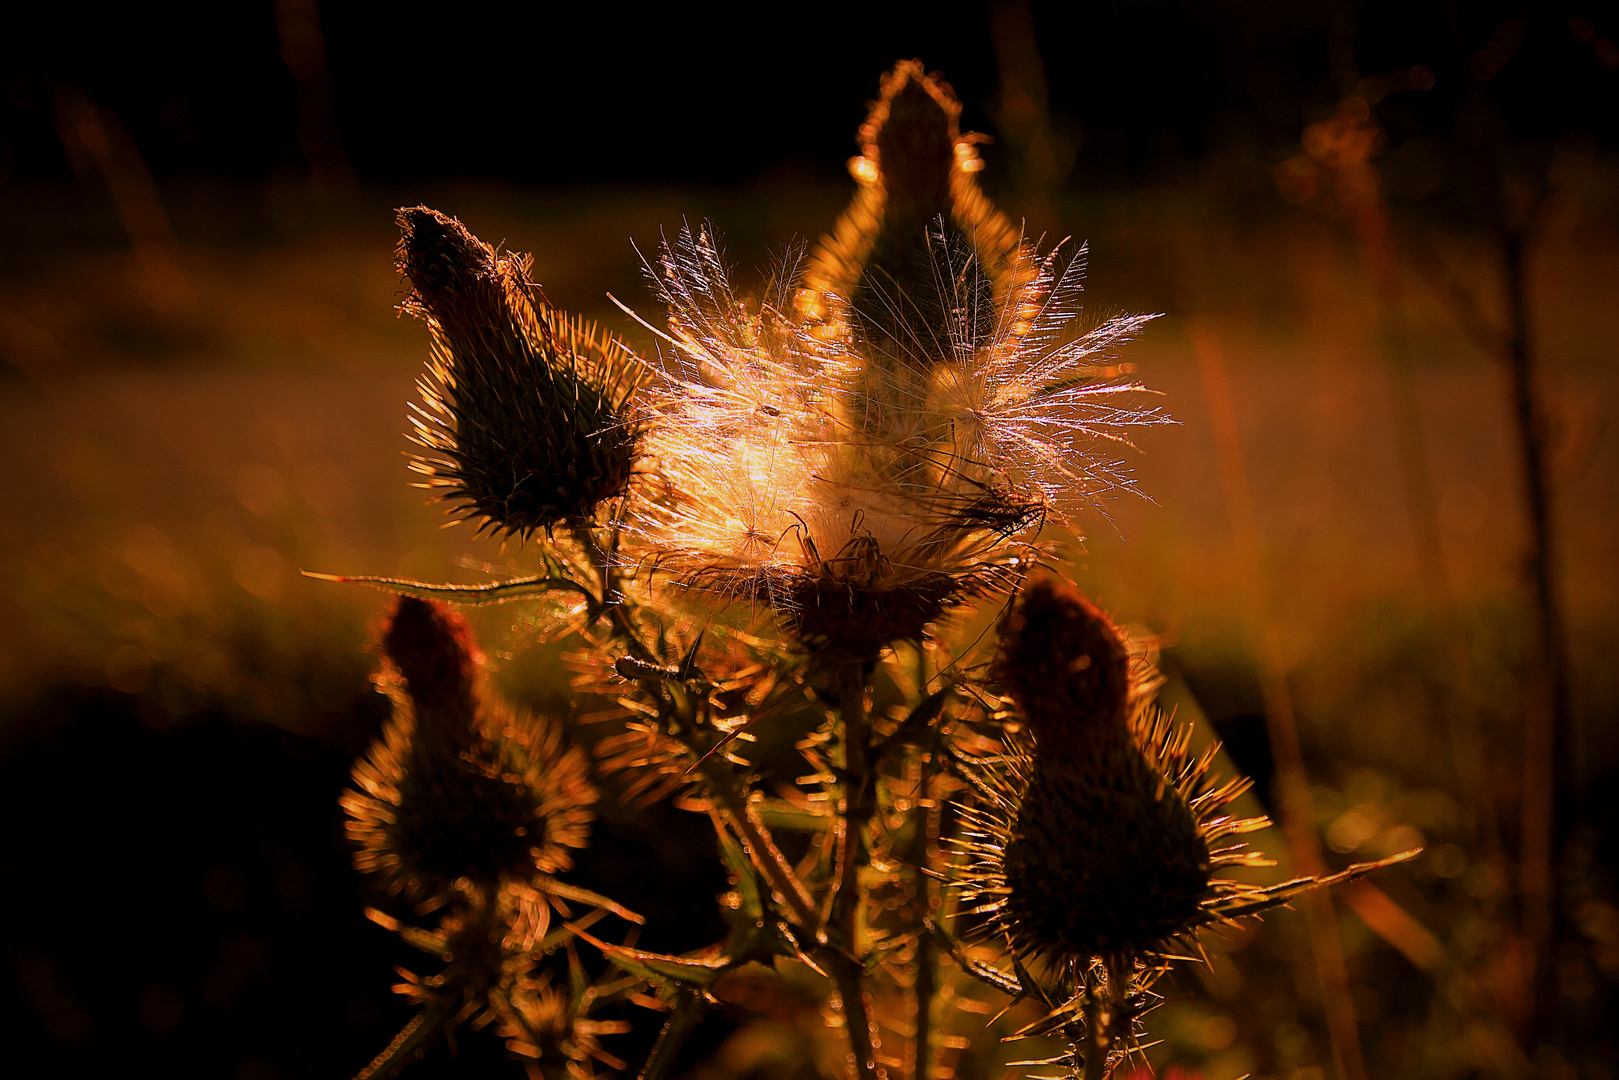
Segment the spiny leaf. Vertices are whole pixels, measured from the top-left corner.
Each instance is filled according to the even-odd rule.
[[[544,875],[536,875],[535,882],[542,891],[566,900],[572,900],[605,910],[635,924],[645,924],[644,918],[603,895],[566,883],[558,879]]]
[[[303,576],[325,581],[362,584],[396,594],[463,605],[478,605],[508,602],[541,595],[549,591],[570,590],[593,599],[587,588],[566,578],[537,575],[478,585],[435,584],[411,580],[365,575],[334,575],[304,570]]]
[[[429,1007],[411,1018],[383,1052],[356,1075],[355,1080],[386,1080],[393,1076],[427,1046],[429,1041],[441,1034],[447,1017],[436,1009]]]
[[[892,747],[913,742],[936,721],[950,697],[956,692],[957,686],[952,681],[922,699],[893,732],[878,745],[873,757],[881,762]]]
[[[1209,906],[1210,913],[1217,917],[1230,918],[1251,915],[1283,905],[1301,894],[1318,888],[1329,887],[1358,879],[1377,870],[1415,858],[1423,849],[1417,848],[1371,862],[1357,863],[1340,872],[1326,876],[1298,878],[1272,886],[1243,891]]]
[[[669,981],[701,988],[710,985],[736,962],[724,954],[699,957],[682,957],[656,953],[610,944],[594,937],[577,927],[571,927],[577,936],[593,945],[612,963],[626,971],[659,984],[663,984]]]
[[[771,923],[779,945],[784,946],[781,955],[792,955],[809,969],[823,978],[830,978],[829,974],[806,952],[786,923],[778,919]]]
[[[565,925],[560,928],[552,931],[534,945],[531,951],[532,955],[539,956],[547,955],[565,944],[576,936],[573,926]],[[590,927],[610,913],[607,909],[599,907],[577,920],[574,925],[580,927]]]
[[[719,815],[711,809],[710,814],[714,824],[722,858],[736,885],[736,889],[741,901],[740,911],[749,921],[756,921],[764,915],[763,899],[752,862],[742,846],[725,826]]]
[[[971,958],[962,943],[942,925],[930,919],[925,923],[933,935],[946,949],[955,961],[970,975],[1002,992],[1017,998],[1024,996],[1026,991],[1018,982],[996,969]]]
[[[804,832],[824,832],[833,822],[832,814],[820,812],[812,808],[798,806],[784,800],[767,798],[750,803],[758,818],[771,828],[781,828]]]

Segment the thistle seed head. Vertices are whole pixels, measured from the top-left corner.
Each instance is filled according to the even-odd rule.
[[[402,307],[428,322],[434,344],[428,372],[418,385],[425,403],[413,414],[414,439],[430,452],[416,457],[411,466],[427,478],[425,486],[443,489],[457,516],[480,520],[480,528],[523,537],[570,517],[589,517],[600,504],[624,494],[633,476],[640,434],[629,405],[641,377],[639,361],[620,343],[553,309],[530,277],[527,257],[496,252],[454,219],[423,206],[399,211],[398,269],[411,280],[414,292]]]
[[[659,485],[634,526],[655,563],[687,587],[722,599],[767,604],[793,635],[812,649],[868,658],[893,641],[921,638],[956,605],[976,596],[1017,587],[1032,539],[1047,517],[1134,486],[1124,466],[1101,452],[1134,425],[1169,422],[1159,412],[1131,406],[1135,384],[1119,382],[1107,361],[1148,319],[1120,317],[1084,333],[1075,332],[1083,259],[1038,261],[977,188],[975,140],[959,132],[960,106],[948,86],[912,61],[890,71],[861,135],[857,198],[801,276],[791,270],[778,276],[776,294],[756,304],[737,297],[710,231],[684,229],[648,271],[668,310],[673,363],[646,396],[646,458]]]
[[[464,879],[485,892],[572,866],[568,849],[585,846],[596,794],[588,779],[584,754],[566,746],[560,726],[551,718],[519,714],[483,686],[480,653],[465,621],[439,603],[402,597],[380,636],[385,666],[378,680],[394,699],[394,716],[353,771],[357,789],[343,798],[359,869],[379,873],[389,889],[419,901],[446,896]]]
[[[802,643],[818,650],[870,658],[891,641],[920,638],[947,610],[968,597],[1015,582],[1023,548],[1008,536],[1028,524],[982,513],[983,491],[952,472],[935,468],[900,479],[888,467],[893,445],[869,438],[849,421],[861,397],[849,380],[855,358],[782,313],[780,295],[755,306],[735,298],[713,239],[706,229],[666,244],[653,281],[670,309],[667,338],[675,347],[674,365],[647,393],[647,460],[661,485],[633,525],[658,564],[686,587],[712,597],[767,605]]]

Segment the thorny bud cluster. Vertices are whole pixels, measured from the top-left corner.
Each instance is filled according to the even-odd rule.
[[[1040,528],[1094,510],[1135,483],[1114,453],[1135,426],[1169,423],[1115,356],[1150,316],[1080,322],[1084,251],[1038,253],[980,191],[981,162],[951,89],[912,60],[892,69],[860,132],[853,203],[803,266],[785,265],[759,297],[738,292],[711,230],[683,228],[646,269],[668,312],[649,358],[550,307],[524,258],[486,246],[455,219],[421,206],[400,211],[399,267],[414,289],[402,308],[428,322],[433,350],[412,425],[424,452],[412,466],[479,530],[538,543],[541,573],[477,587],[359,578],[403,594],[380,633],[380,684],[395,708],[344,800],[358,862],[409,914],[376,916],[446,964],[401,986],[423,1011],[362,1077],[392,1075],[430,1038],[463,1021],[495,1025],[536,1076],[586,1078],[597,1062],[624,1069],[600,1040],[622,1026],[592,1011],[631,1000],[673,1010],[641,1076],[664,1080],[686,1036],[742,965],[788,967],[826,980],[853,1074],[867,1080],[909,1061],[915,1074],[946,1078],[965,1039],[933,1023],[969,977],[1041,1009],[1022,1034],[1057,1034],[1070,1049],[1045,1063],[1101,1079],[1130,1054],[1151,986],[1201,927],[1255,913],[1336,878],[1247,887],[1216,876],[1224,866],[1265,864],[1233,838],[1266,825],[1224,813],[1248,783],[1210,778],[1216,747],[1192,755],[1189,734],[1154,707],[1155,675],[1105,614],[1041,563]],[[511,600],[556,591],[576,600],[572,664],[618,731],[597,740],[597,769],[638,806],[684,790],[679,806],[709,815],[730,877],[727,939],[682,957],[651,953],[591,936],[596,921],[632,912],[564,878],[592,820],[592,767],[555,717],[520,714],[493,693],[468,625],[442,602]],[[993,663],[954,652],[945,624],[952,610],[992,593],[1012,595]],[[743,751],[754,725],[800,724],[796,782],[771,788],[763,765]],[[808,833],[790,863],[773,831]],[[751,609],[768,610],[780,632],[741,623]],[[873,707],[879,681],[904,707]],[[908,1057],[883,1049],[909,1038]]]

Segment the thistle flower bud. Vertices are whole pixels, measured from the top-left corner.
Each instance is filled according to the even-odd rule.
[[[490,892],[503,881],[523,881],[572,866],[567,849],[585,846],[595,792],[587,781],[584,754],[565,745],[559,725],[547,718],[521,716],[482,687],[482,659],[466,621],[439,603],[402,597],[380,635],[384,666],[379,681],[395,700],[394,716],[353,772],[357,787],[343,796],[359,869],[380,873],[389,889],[420,900],[443,896],[463,878]]]
[[[852,309],[865,332],[894,347],[939,347],[935,360],[949,356],[950,345],[933,305],[943,299],[930,236],[939,229],[964,241],[983,271],[981,284],[1002,304],[1024,277],[1020,237],[1007,219],[984,196],[975,178],[984,165],[975,148],[981,137],[960,132],[961,105],[950,86],[915,60],[898,62],[883,78],[879,94],[857,136],[862,153],[850,163],[860,187],[854,200],[816,253],[799,306],[814,321],[840,325]],[[994,302],[985,302],[981,310],[992,313]]]
[[[1201,927],[1263,912],[1309,890],[1351,880],[1415,855],[1414,850],[1324,876],[1299,877],[1268,887],[1215,876],[1226,867],[1275,865],[1239,838],[1270,825],[1264,817],[1241,818],[1227,808],[1252,785],[1246,778],[1216,779],[1211,770],[1219,745],[1190,753],[1191,733],[1147,699],[1156,676],[1147,665],[1131,661],[1119,630],[1074,587],[1048,577],[1029,582],[1002,626],[999,676],[1035,737],[1032,753],[1024,736],[1009,734],[1001,753],[976,762],[975,798],[960,807],[970,831],[953,845],[965,857],[954,865],[956,886],[1018,959],[1089,965],[1103,961],[1110,971],[1158,972],[1181,953]]]
[[[1046,750],[1084,738],[1123,737],[1128,735],[1129,655],[1120,634],[1108,618],[1076,589],[1048,575],[1029,582],[1002,626],[1002,679]]]
[[[938,463],[934,448],[949,435],[949,419],[926,407],[935,367],[978,350],[992,338],[1016,303],[1013,294],[1031,273],[1019,235],[977,188],[976,173],[983,167],[975,149],[977,138],[960,132],[961,106],[949,85],[914,61],[899,62],[883,79],[880,93],[858,135],[863,154],[851,164],[860,189],[830,236],[822,242],[810,266],[798,308],[825,338],[846,340],[861,358],[852,422],[865,438],[890,445],[882,470],[892,479],[924,483]]]
[[[628,406],[639,379],[639,361],[618,342],[553,309],[530,278],[528,257],[496,252],[453,219],[424,206],[399,211],[398,267],[415,289],[402,308],[428,321],[434,345],[428,373],[418,384],[425,403],[413,415],[414,439],[433,453],[416,457],[411,466],[428,478],[425,486],[443,488],[459,517],[481,519],[481,528],[524,536],[573,516],[590,516],[599,504],[623,494],[632,477],[640,432]]]
[[[1102,955],[1138,954],[1199,924],[1204,900],[1211,894],[1211,854],[1198,817],[1177,784],[1146,756],[1131,727],[1127,650],[1112,623],[1073,587],[1046,577],[1028,585],[1003,630],[1005,680],[1036,737],[1032,771],[1003,854],[1007,898],[1004,919],[1019,952],[1065,959]]]

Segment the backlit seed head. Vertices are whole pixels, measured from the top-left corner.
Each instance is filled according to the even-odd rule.
[[[394,716],[353,771],[357,788],[343,798],[359,869],[380,874],[389,889],[420,901],[445,896],[464,879],[488,893],[505,881],[526,881],[538,873],[556,873],[572,866],[568,849],[585,846],[596,794],[588,779],[583,752],[566,746],[560,725],[548,717],[519,714],[483,686],[481,655],[464,620],[439,603],[402,597],[380,638],[385,665],[378,681],[394,700]]]
[[[1017,587],[1043,521],[1134,488],[1127,469],[1110,455],[1133,425],[1168,423],[1160,412],[1131,404],[1141,386],[1119,381],[1112,354],[1149,320],[1135,315],[1078,326],[1083,258],[1037,258],[977,187],[976,139],[959,131],[960,105],[947,85],[910,60],[891,70],[860,134],[856,198],[801,274],[789,266],[760,302],[737,296],[711,231],[683,229],[647,270],[669,310],[667,333],[648,326],[673,347],[664,369],[644,397],[649,498],[632,522],[651,563],[696,593],[769,607],[792,636],[813,651],[869,660],[891,642],[921,639],[958,604]]]
[[[818,651],[869,659],[892,641],[921,638],[949,609],[971,597],[1016,583],[1023,548],[1011,535],[1037,525],[1039,513],[1008,514],[999,502],[990,505],[984,485],[964,473],[864,432],[855,420],[871,403],[857,386],[859,359],[782,313],[783,295],[755,305],[734,296],[718,249],[707,230],[680,232],[653,270],[656,288],[669,306],[668,333],[674,360],[648,390],[646,457],[658,484],[633,524],[656,565],[694,593],[769,607],[799,642]],[[897,455],[909,455],[918,468],[896,468]]]
[[[418,383],[424,402],[413,414],[414,439],[429,451],[412,461],[428,487],[442,488],[459,517],[475,519],[492,532],[524,536],[570,517],[592,515],[600,504],[623,495],[632,480],[640,435],[629,405],[641,377],[641,363],[619,342],[552,308],[530,276],[528,257],[497,252],[454,219],[424,206],[399,211],[398,267],[415,289],[402,308],[426,320],[433,336],[428,374]]]

